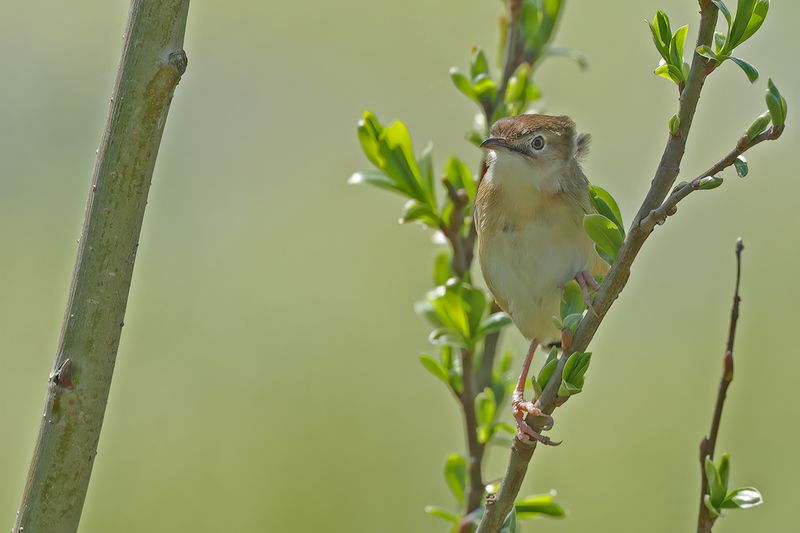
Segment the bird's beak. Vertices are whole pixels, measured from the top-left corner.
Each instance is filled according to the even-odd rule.
[[[489,137],[479,146],[484,149],[508,148],[509,146],[507,142],[504,139],[496,137]]]

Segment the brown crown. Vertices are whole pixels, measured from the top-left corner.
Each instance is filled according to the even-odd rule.
[[[515,140],[528,135],[536,131],[544,130],[559,134],[570,133],[574,132],[575,126],[574,122],[567,116],[556,116],[533,114],[524,114],[515,116],[503,118],[494,123],[490,132],[491,137],[496,137],[508,140]]]

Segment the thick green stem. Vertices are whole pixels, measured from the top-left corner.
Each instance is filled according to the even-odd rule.
[[[168,110],[175,89],[187,65],[183,43],[189,0],[132,0],[121,60],[108,120],[97,156],[70,294],[53,372],[49,378],[45,407],[24,494],[12,532],[65,533],[77,531],[99,439],[122,328],[137,247],[154,166]]]

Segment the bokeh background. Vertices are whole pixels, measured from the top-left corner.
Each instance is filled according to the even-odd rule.
[[[345,185],[352,171],[369,168],[356,141],[355,124],[363,108],[407,122],[418,148],[433,139],[438,170],[451,152],[476,165],[480,154],[462,138],[472,121],[473,106],[450,86],[448,66],[466,67],[470,44],[495,52],[501,2],[475,0],[192,3],[186,39],[190,67],[175,96],[155,173],[106,420],[80,531],[261,531],[444,532],[446,524],[423,513],[424,504],[454,505],[440,474],[446,453],[463,450],[460,416],[447,392],[418,365],[428,329],[411,307],[430,286],[431,236],[418,227],[396,225],[402,202],[384,191]],[[718,447],[732,454],[732,483],[760,487],[767,504],[752,511],[733,511],[717,525],[718,532],[787,531],[796,527],[798,407],[793,390],[800,366],[795,350],[800,252],[797,222],[800,80],[794,43],[800,3],[774,0],[763,30],[739,52],[759,67],[763,77],[752,87],[738,68],[727,63],[707,82],[683,168],[689,178],[715,162],[764,108],[766,77],[772,76],[790,103],[785,137],[748,153],[752,174],[742,180],[729,171],[723,188],[692,196],[646,245],[625,291],[592,344],[595,356],[584,393],[559,412],[553,435],[565,445],[538,451],[522,494],[556,490],[569,518],[535,523],[540,531],[692,531],[699,487],[697,445],[709,422],[720,369],[734,274],[733,243],[742,234],[746,245],[736,372]],[[0,20],[0,296],[0,428],[0,521],[10,527],[23,488],[67,295],[93,160],[108,109],[128,6],[126,1],[89,0],[79,3],[5,2]],[[585,51],[592,65],[584,72],[567,59],[548,60],[536,74],[549,112],[569,114],[595,138],[586,174],[615,194],[628,221],[647,187],[666,138],[667,119],[677,110],[674,85],[651,74],[658,60],[645,22],[661,7],[677,27],[688,22],[693,43],[698,19],[694,0],[627,0],[610,3],[570,0],[556,42]],[[508,453],[499,447],[492,454],[486,477],[500,476]],[[524,341],[515,331],[505,344],[520,353]]]

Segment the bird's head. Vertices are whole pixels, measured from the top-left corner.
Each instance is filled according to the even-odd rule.
[[[490,137],[482,143],[481,147],[495,153],[489,156],[490,163],[502,158],[521,158],[533,167],[549,167],[565,164],[584,155],[588,150],[589,135],[576,136],[575,123],[567,116],[555,116],[532,114],[524,114],[498,120],[491,128]]]

